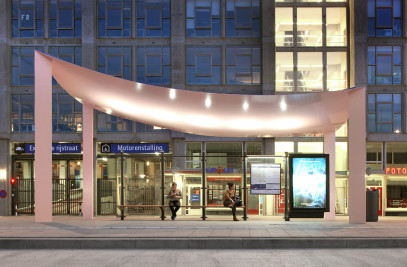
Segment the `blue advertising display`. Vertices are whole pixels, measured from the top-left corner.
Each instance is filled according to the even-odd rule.
[[[81,144],[79,143],[53,143],[52,146],[52,153],[81,153]],[[27,143],[29,144],[25,144],[25,153],[35,153],[35,144],[31,143],[32,144]]]
[[[169,144],[167,143],[139,143],[133,144],[129,143],[125,144],[113,143],[102,143],[101,146],[101,153],[119,153],[122,151],[125,153],[151,153],[160,152],[169,153]]]
[[[316,156],[312,157],[300,156],[292,158],[292,177],[291,175],[292,183],[292,204],[294,209],[326,209],[327,205],[327,171],[327,163],[328,159],[325,155],[318,157]]]
[[[200,195],[191,195],[191,201],[200,201]]]

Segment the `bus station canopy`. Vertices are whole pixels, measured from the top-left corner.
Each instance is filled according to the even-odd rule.
[[[104,74],[66,62],[48,55],[42,54],[52,62],[52,75],[63,89],[81,103],[85,103],[100,111],[131,120],[187,133],[202,135],[225,137],[265,137],[294,136],[311,133],[331,132],[343,125],[349,118],[349,95],[359,88],[330,92],[277,95],[253,95],[210,93],[183,90],[144,84],[123,79]]]

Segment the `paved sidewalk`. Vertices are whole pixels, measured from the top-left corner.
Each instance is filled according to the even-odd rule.
[[[364,224],[350,224],[347,217],[336,217],[336,221],[325,221],[321,219],[292,219],[288,223],[280,216],[251,216],[248,221],[233,222],[230,217],[212,216],[206,221],[201,221],[199,217],[184,217],[180,216],[174,221],[169,220],[161,221],[158,217],[131,216],[122,221],[115,217],[97,217],[93,220],[86,220],[81,217],[65,216],[53,216],[53,223],[36,223],[34,216],[19,216],[17,217],[0,217],[0,248],[129,248],[243,248],[347,248],[351,247],[366,248],[377,248],[400,247],[407,248],[407,217],[381,217],[378,222],[368,222]]]

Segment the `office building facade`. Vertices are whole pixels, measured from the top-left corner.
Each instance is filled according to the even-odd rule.
[[[214,93],[267,95],[274,94],[302,94],[343,90],[352,87],[367,87],[367,164],[366,186],[380,191],[379,215],[407,215],[407,135],[404,85],[407,81],[404,69],[406,32],[405,3],[400,0],[321,0],[317,1],[307,0],[112,0],[85,1],[73,0],[0,0],[0,50],[3,56],[0,66],[0,148],[0,186],[10,194],[0,202],[0,215],[33,213],[35,200],[33,196],[34,164],[34,50],[40,51],[81,66],[124,79],[171,88]],[[205,204],[213,205],[212,214],[224,214],[224,209],[215,209],[222,204],[222,195],[228,182],[234,182],[241,193],[243,182],[242,155],[282,155],[288,153],[323,153],[323,135],[317,132],[293,136],[260,138],[227,138],[192,135],[124,119],[94,111],[95,167],[95,215],[116,214],[120,196],[120,155],[111,149],[119,144],[126,146],[160,145],[166,148],[165,183],[168,189],[170,181],[177,181],[184,193],[184,205],[202,205],[202,171],[207,185]],[[53,214],[78,214],[82,195],[82,105],[67,94],[54,80],[52,113],[53,133]],[[159,204],[161,200],[160,188],[161,160],[150,151],[139,153],[134,151],[124,160],[125,203]],[[347,124],[336,131],[336,215],[348,215],[348,147]],[[248,213],[255,215],[278,215],[284,212],[284,189],[282,195],[270,196],[248,194]],[[157,214],[154,209],[128,210],[132,214]],[[17,194],[11,199],[11,177],[16,179]],[[197,209],[182,210],[185,215],[201,214]],[[204,171],[201,156],[204,151],[208,157]],[[273,160],[284,165],[284,159]]]

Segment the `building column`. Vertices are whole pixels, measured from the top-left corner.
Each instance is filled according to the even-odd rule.
[[[52,62],[44,56],[35,51],[35,126],[35,190],[35,222],[52,222]]]
[[[93,197],[94,193],[93,191],[94,169],[94,165],[93,158],[94,154],[93,143],[93,106],[87,103],[83,103],[83,217],[86,219],[93,219]]]
[[[186,5],[185,0],[178,0],[176,1],[171,1],[171,82],[172,88],[181,89],[185,89],[185,74],[186,70],[185,61],[186,56],[185,39],[185,30],[179,30],[181,29],[185,29],[186,25],[185,24],[186,19],[185,18],[186,14],[185,7]]]
[[[366,223],[366,204],[365,181],[366,159],[366,88],[362,88],[359,90],[355,90],[349,94],[349,223]]]
[[[276,64],[276,58],[275,33],[275,1],[263,0],[261,4],[262,6],[262,36],[261,40],[262,44],[262,54],[263,58],[267,58],[267,60],[262,60],[261,77],[262,75],[262,95],[270,95],[275,94]]]
[[[324,213],[324,219],[330,221],[335,220],[335,202],[336,198],[335,185],[336,172],[335,167],[335,131],[331,131],[329,132],[324,132],[324,152],[325,154],[329,154],[329,207],[330,211]]]

